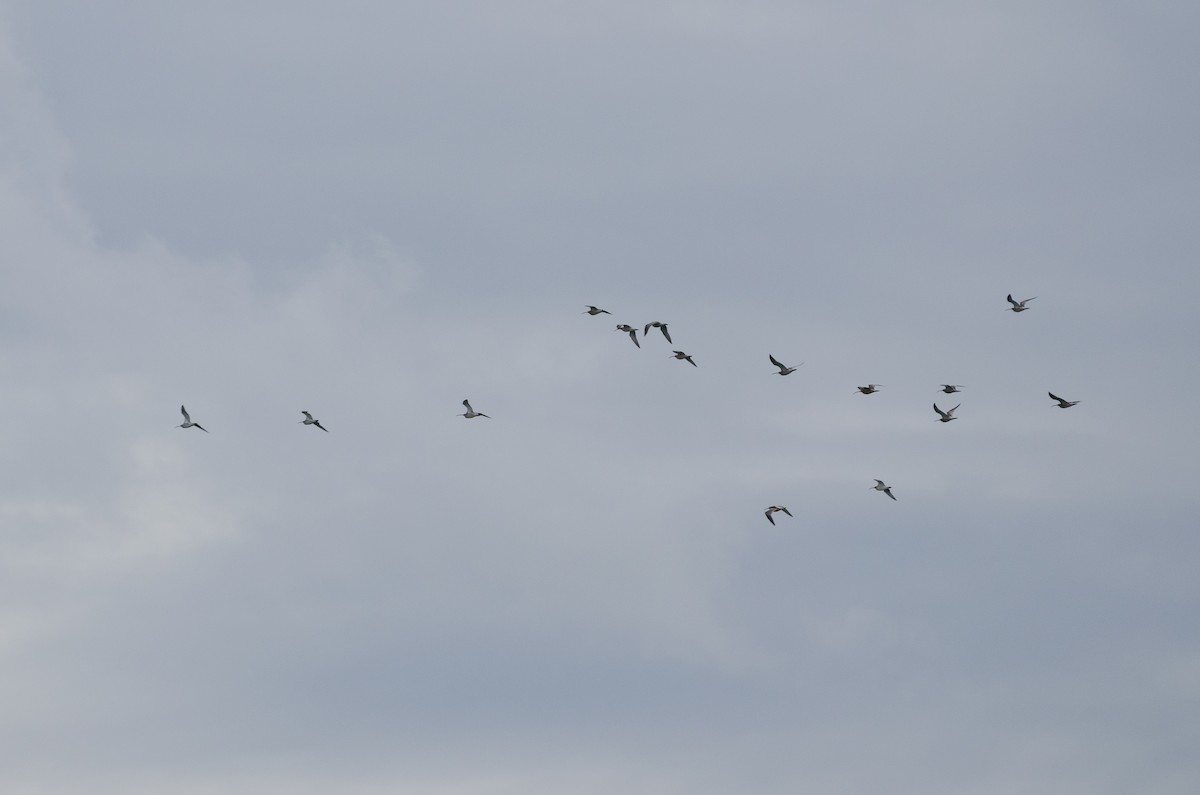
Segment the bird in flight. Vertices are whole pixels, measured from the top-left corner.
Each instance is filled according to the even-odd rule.
[[[857,387],[858,392],[865,395],[874,393],[879,390],[882,385],[876,384],[869,384],[866,386],[861,386]]]
[[[769,507],[765,511],[765,516],[772,525],[776,525],[773,515],[776,512],[782,512],[789,516],[793,516],[785,506],[774,505]]]
[[[176,427],[182,428],[187,429],[185,428],[195,427],[207,433],[208,431],[199,424],[191,421],[189,414],[184,406],[181,405],[180,409],[185,422]]]
[[[594,316],[600,314],[612,314],[606,310],[600,309],[595,306],[588,305],[586,310],[584,313]]]
[[[673,351],[673,357],[680,360],[686,360],[694,366],[698,366],[694,361],[691,356],[682,351]]]
[[[940,410],[934,402],[933,406],[934,410],[940,415],[939,421],[945,423],[958,418],[953,416],[954,411],[962,404],[957,405],[953,408],[946,411]]]
[[[886,485],[882,480],[876,479],[875,480],[876,485],[871,488],[884,493],[892,499],[897,500],[891,491],[891,487]]]
[[[961,385],[941,384],[941,391],[947,394],[950,394],[958,392],[965,387]]]
[[[490,416],[482,413],[476,412],[471,406],[468,399],[463,399],[462,404],[467,410],[466,412],[457,416],[462,416],[466,418],[483,417],[490,418]]]
[[[305,415],[305,419],[299,422],[306,425],[312,425],[328,433],[328,430],[321,425],[319,420],[313,418],[310,412],[302,410],[301,414]]]
[[[802,366],[803,362],[795,367],[789,367],[776,360],[774,356],[769,354],[769,359],[772,365],[780,369],[778,375],[785,376],[795,371],[798,366]]]
[[[1009,309],[1009,311],[1018,312],[1026,311],[1029,307],[1025,305],[1028,301],[1035,300],[1036,296],[1019,301],[1019,302],[1013,299],[1012,294],[1008,294],[1007,299],[1012,305]]]
[[[638,342],[636,328],[632,327],[627,324],[622,324],[617,326],[615,330],[627,332],[635,345],[640,348],[640,343]]]
[[[1069,408],[1079,403],[1081,401],[1068,401],[1051,393],[1048,393],[1050,398],[1058,402],[1058,408]]]
[[[669,343],[673,343],[670,335],[667,329],[668,324],[656,321],[646,324],[643,330],[643,338],[647,335],[650,328],[658,328]]]

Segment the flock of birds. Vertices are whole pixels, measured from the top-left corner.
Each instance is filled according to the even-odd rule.
[[[776,359],[772,354],[767,354],[771,364],[778,369],[778,375],[785,376],[794,372],[805,363],[801,362],[795,366],[788,366]],[[642,330],[643,340],[649,333],[651,328],[658,328],[668,342],[672,343],[667,324],[657,321],[645,325]],[[782,505],[771,505],[764,512],[766,518],[772,525],[776,525],[774,514],[781,512],[790,517],[792,516],[788,508]],[[641,347],[637,337],[637,329],[627,324],[618,324],[615,330],[628,333],[635,346]],[[876,484],[873,489],[881,491],[893,500],[897,500],[889,486],[879,479],[875,479]],[[952,415],[958,406],[946,411],[939,409],[935,402],[934,408],[945,422],[955,419]],[[872,394],[883,385],[877,384],[856,387],[858,394]],[[676,349],[673,353],[673,358],[689,361],[693,366],[697,366],[691,355]],[[593,316],[612,313],[589,304],[584,313]],[[943,385],[942,391],[949,393],[957,392],[963,387],[959,385]],[[1021,308],[1014,308],[1013,311],[1024,311],[1024,302],[1014,302],[1010,294],[1008,300]]]
[[[668,343],[673,344],[667,323],[653,321],[644,325],[641,331],[642,339],[646,338],[652,328],[659,330]],[[933,406],[938,422],[947,423],[958,418],[953,414],[962,404],[944,410],[934,401]],[[796,371],[804,362],[791,366],[785,365],[769,353],[770,364],[777,368],[779,376],[786,376]],[[1007,300],[1011,305],[1007,310],[1018,313],[1028,310],[1027,302],[1034,300],[1037,296],[1018,301],[1009,293]],[[185,406],[181,405],[180,410],[185,421],[176,427],[185,429],[195,427],[208,434],[207,428],[192,420]],[[457,415],[469,419],[481,417],[491,419],[489,415],[475,410],[467,399],[463,399],[462,404],[466,411]],[[776,524],[774,514],[781,513],[792,516],[787,507],[782,505],[773,505],[766,508],[765,517],[772,525]],[[328,433],[328,429],[307,410],[301,410],[304,419],[297,422],[307,426],[313,426]],[[634,345],[641,348],[636,327],[620,323],[615,330],[628,334]],[[880,479],[875,479],[875,485],[869,488],[881,492],[893,500],[897,500],[890,486]],[[884,385],[872,383],[856,387],[856,394],[869,395],[879,391]],[[1071,408],[1081,401],[1069,401],[1049,391],[1048,396],[1056,402],[1059,408]],[[672,357],[698,367],[692,356],[681,350],[673,350]],[[958,384],[940,384],[940,391],[946,394],[956,394],[966,387]],[[588,304],[583,314],[594,316],[613,313]]]
[[[641,331],[643,341],[653,328],[657,328],[668,342],[673,344],[666,322],[654,321],[644,325]],[[946,423],[958,419],[954,414],[962,404],[943,410],[935,401],[932,406],[939,422]],[[1007,310],[1017,313],[1029,310],[1028,303],[1037,296],[1018,301],[1009,293],[1006,298],[1010,305]],[[771,364],[778,369],[778,375],[786,376],[796,371],[804,362],[790,367],[769,354],[768,358]],[[792,516],[787,507],[782,505],[771,505],[764,511],[766,518],[772,525],[776,524],[774,514],[781,513]],[[640,348],[637,328],[628,324],[618,324],[614,330],[628,334],[634,345]],[[897,500],[890,486],[880,479],[875,479],[875,485],[870,488],[881,492],[893,500]],[[856,386],[856,393],[866,395],[874,394],[882,388],[882,384],[869,383],[865,386]],[[956,394],[966,387],[959,384],[940,384],[940,391],[946,394]],[[1061,408],[1068,408],[1077,405],[1079,401],[1068,401],[1050,392],[1049,396]],[[689,362],[694,366],[698,366],[692,356],[681,350],[673,350],[673,358]],[[596,306],[588,305],[583,313],[593,316],[612,313]]]

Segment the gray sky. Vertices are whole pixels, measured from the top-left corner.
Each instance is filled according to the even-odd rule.
[[[660,793],[1195,793],[1200,787],[1200,592],[1195,411],[1200,188],[1197,7],[1189,3],[384,2],[163,4],[11,1],[0,5],[0,498],[0,791],[17,795]],[[676,346],[652,332],[638,351],[614,325],[668,321]],[[934,402],[962,405],[956,423],[935,423]],[[212,433],[177,429],[180,402]],[[1005,313],[1007,293],[1038,298],[1024,314]],[[778,502],[795,514],[769,526],[761,511]],[[493,420],[455,417],[464,396]],[[896,503],[869,489],[877,477],[895,487]],[[780,379],[767,354],[802,368]],[[331,433],[297,424],[310,409]],[[1046,391],[1082,402],[1062,412]]]

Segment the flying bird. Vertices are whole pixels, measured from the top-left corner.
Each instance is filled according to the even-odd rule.
[[[1048,393],[1050,398],[1058,402],[1058,408],[1068,408],[1078,404],[1081,401],[1068,401],[1051,393]]]
[[[961,385],[941,384],[941,391],[947,394],[950,394],[958,392],[965,387]]]
[[[658,328],[669,343],[674,343],[667,329],[668,324],[655,321],[653,322],[646,324],[643,331],[643,337],[644,339],[650,328]]]
[[[958,418],[953,416],[954,411],[962,404],[957,405],[953,408],[946,411],[940,410],[934,402],[933,408],[940,416],[939,421],[945,423]]]
[[[774,505],[769,507],[765,511],[765,516],[772,525],[776,524],[772,514],[780,511],[791,517],[790,511],[784,506]]]
[[[208,431],[199,424],[191,421],[189,414],[184,406],[181,405],[180,409],[185,422],[176,427],[187,429],[186,428],[196,427],[207,433]]]
[[[879,390],[882,385],[876,384],[869,384],[866,386],[861,386],[857,387],[858,392],[862,394],[871,394]]]
[[[305,419],[299,422],[306,425],[312,425],[319,428],[327,433],[329,431],[321,425],[319,420],[313,418],[310,412],[302,410],[301,412],[305,417]]]
[[[1035,300],[1036,297],[1027,298],[1019,302],[1013,299],[1012,294],[1008,294],[1007,299],[1012,305],[1009,309],[1009,311],[1018,312],[1026,311],[1029,307],[1025,305],[1028,301]]]
[[[795,371],[798,366],[802,366],[803,362],[795,367],[790,367],[786,366],[774,358],[773,355],[769,355],[770,363],[780,369],[778,375],[785,376]]]
[[[876,479],[875,480],[876,485],[871,488],[884,493],[892,499],[897,500],[891,491],[891,487],[886,485],[882,480]]]
[[[692,364],[693,366],[697,366],[691,356],[681,351],[674,351],[673,354],[674,358],[681,360],[685,360]]]
[[[636,328],[632,327],[627,324],[622,324],[617,326],[615,330],[625,332],[627,332],[635,345],[640,348],[640,344],[638,341]]]
[[[588,305],[587,309],[584,313],[594,316],[600,314],[612,314],[606,310],[600,309],[595,306]]]
[[[483,417],[490,418],[490,416],[482,413],[476,412],[471,406],[468,399],[463,399],[462,404],[467,410],[465,413],[458,415],[467,418]]]

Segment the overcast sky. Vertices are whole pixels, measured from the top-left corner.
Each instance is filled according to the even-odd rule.
[[[1200,142],[1200,6],[1187,2],[844,3],[755,0],[404,3],[381,0],[170,3],[9,0],[0,5],[0,791],[10,795],[383,795],[540,795],[630,793],[1194,794],[1200,790],[1200,465],[1196,464]],[[614,325],[668,321],[674,346],[653,329],[639,350]],[[956,422],[936,423],[933,401],[959,408]],[[181,428],[180,403],[211,433]],[[492,419],[458,417],[464,397]],[[767,355],[800,368],[781,379]],[[330,433],[298,423],[310,410]],[[1046,392],[1081,402],[1059,410]],[[1031,310],[1007,313],[1010,292]]]

